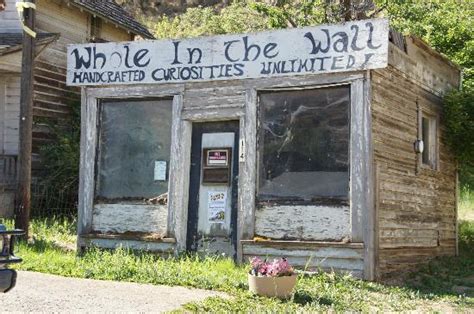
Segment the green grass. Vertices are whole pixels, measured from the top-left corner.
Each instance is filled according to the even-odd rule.
[[[451,290],[451,286],[458,283],[459,278],[473,271],[474,223],[463,222],[461,236],[461,257],[436,260],[423,268],[418,273],[421,277],[412,276],[407,287],[393,287],[380,284],[366,282],[346,276],[324,273],[311,276],[300,276],[294,297],[287,301],[253,296],[247,291],[246,268],[237,266],[231,260],[213,257],[201,258],[194,256],[183,256],[178,258],[164,259],[148,253],[137,254],[123,249],[112,251],[93,249],[86,252],[82,257],[78,257],[73,249],[75,245],[75,222],[59,220],[35,220],[32,224],[33,240],[28,243],[19,243],[18,254],[24,259],[23,263],[16,265],[16,269],[40,272],[72,277],[135,282],[143,283],[186,286],[227,292],[230,297],[214,297],[198,303],[185,304],[184,311],[237,312],[284,312],[332,310],[341,311],[406,311],[410,310],[437,311],[465,310],[474,308],[474,298],[458,295]]]
[[[459,219],[462,220],[474,221],[474,190],[465,187],[461,189],[459,205],[458,214]]]

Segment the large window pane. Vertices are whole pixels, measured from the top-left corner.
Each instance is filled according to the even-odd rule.
[[[99,165],[97,195],[98,199],[140,199],[154,197],[166,192],[168,188],[167,176],[159,180],[155,176],[155,162],[166,162],[166,169],[169,169],[171,130],[172,100],[151,100],[107,101],[102,103],[99,146]],[[162,170],[164,163],[159,163]]]
[[[350,86],[345,86],[307,90],[261,93],[260,98],[260,144],[260,153],[259,200],[287,200],[318,201],[326,199],[348,199],[349,181],[349,128]]]

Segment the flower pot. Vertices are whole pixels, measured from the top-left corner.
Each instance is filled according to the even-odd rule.
[[[270,297],[285,298],[285,299],[291,297],[294,288],[296,284],[297,275],[295,274],[290,276],[272,277],[261,277],[248,274],[249,290],[254,293],[258,295]]]

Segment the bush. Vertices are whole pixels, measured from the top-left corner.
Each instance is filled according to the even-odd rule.
[[[152,32],[158,38],[172,38],[195,37],[204,35],[251,32],[267,29],[267,20],[264,15],[253,10],[244,4],[240,3],[234,3],[219,12],[212,8],[190,8],[185,13],[174,18],[164,16],[157,19],[149,19],[145,22]]]
[[[460,178],[462,185],[474,188],[474,90],[470,89],[466,89],[462,91],[453,90],[444,97],[444,116],[447,129],[447,135],[450,146],[455,153],[460,164]]]

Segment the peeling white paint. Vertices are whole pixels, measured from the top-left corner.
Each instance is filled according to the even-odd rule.
[[[96,204],[94,207],[92,221],[92,230],[96,232],[105,233],[118,233],[133,232],[156,233],[166,236],[167,226],[168,210],[166,205],[151,205],[129,204]]]
[[[256,210],[255,233],[259,236],[268,237],[274,239],[322,240],[328,240],[339,241],[345,238],[350,240],[351,234],[350,211],[349,206],[334,207],[307,205],[281,205],[265,206]]]

